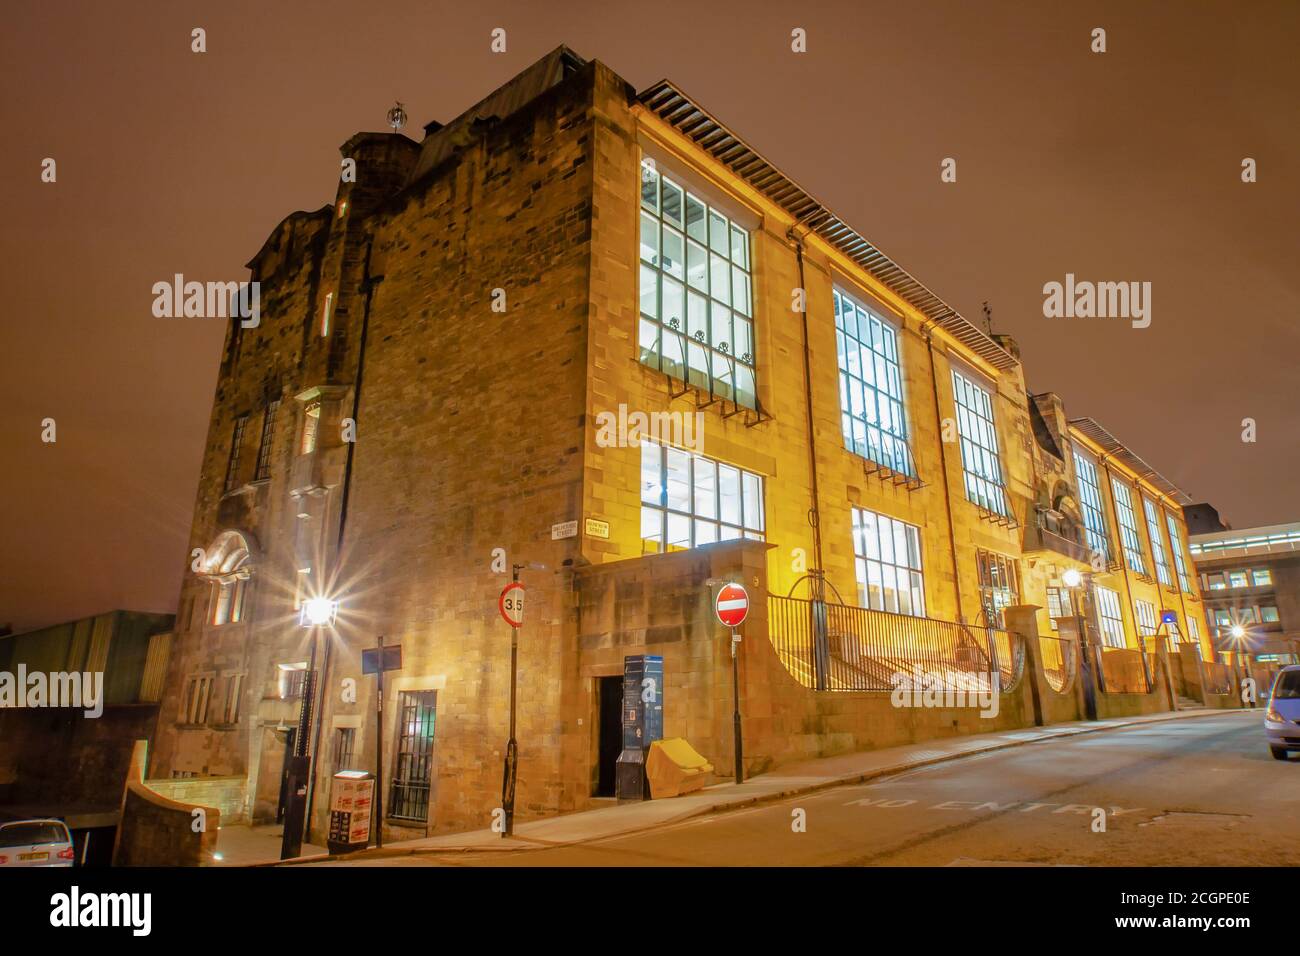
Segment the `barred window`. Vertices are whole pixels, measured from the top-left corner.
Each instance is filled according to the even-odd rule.
[[[764,539],[763,479],[759,475],[679,449],[643,439],[641,443],[641,534],[644,553],[690,549],[703,544],[740,538]]]
[[[977,549],[976,555],[981,604],[988,626],[1004,627],[1003,609],[1019,602],[1015,559],[998,553]]]
[[[1126,646],[1125,632],[1118,593],[1102,586],[1096,586],[1097,608],[1100,627],[1104,643],[1110,646],[1122,648]]]
[[[1157,510],[1151,501],[1144,496],[1142,500],[1158,581],[1165,586],[1172,587],[1173,583],[1163,541],[1163,536],[1157,515]]]
[[[224,490],[228,492],[236,486],[239,477],[241,450],[247,419],[247,415],[241,415],[235,421],[232,433],[232,442],[224,485]]]
[[[423,822],[427,820],[430,788],[434,731],[436,690],[401,692],[398,713],[398,740],[389,811],[390,817]]]
[[[1190,592],[1191,590],[1187,567],[1184,558],[1182,541],[1177,521],[1172,515],[1166,512],[1166,517],[1171,547],[1180,588],[1184,592]]]
[[[243,678],[242,674],[229,675],[227,680],[226,697],[223,713],[223,724],[234,724],[238,722]]]
[[[1116,478],[1112,477],[1112,487],[1120,529],[1121,544],[1128,568],[1140,575],[1146,575],[1145,563],[1137,528],[1130,490],[1128,486]]]
[[[925,616],[924,584],[919,532],[915,526],[864,509],[852,508],[855,570],[859,591],[859,603],[863,607],[921,617]]]
[[[273,445],[276,414],[280,404],[279,400],[275,400],[268,403],[264,412],[263,425],[256,463],[255,480],[263,480],[270,477],[270,458]]]
[[[206,723],[213,680],[212,676],[192,677],[188,683],[182,713],[182,722],[188,724],[201,724]]]
[[[1155,634],[1158,626],[1156,618],[1155,607],[1152,603],[1139,599],[1135,603],[1136,614],[1139,634],[1146,636]]]
[[[756,409],[752,287],[749,233],[670,178],[659,174],[651,162],[641,163],[640,261],[639,278],[640,317],[638,337],[640,361],[719,397]]]
[[[992,403],[990,393],[955,370],[952,374],[962,461],[967,499],[981,508],[1006,517],[1010,516],[1007,504],[1001,469]]]
[[[907,476],[916,476],[908,442],[897,334],[895,328],[836,288],[833,292],[839,374],[842,430],[846,448],[861,456]]]
[[[358,769],[354,755],[356,729],[351,727],[341,727],[335,729],[334,754],[334,765],[335,771],[352,770]]]
[[[1075,448],[1073,452],[1085,527],[1085,535],[1088,546],[1102,555],[1105,560],[1109,561],[1110,557],[1109,541],[1104,514],[1104,509],[1095,465]]]

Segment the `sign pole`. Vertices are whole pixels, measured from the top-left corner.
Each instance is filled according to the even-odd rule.
[[[715,599],[715,614],[719,622],[730,629],[733,684],[733,745],[735,761],[735,780],[737,784],[744,783],[742,726],[739,702],[738,649],[741,639],[738,629],[747,617],[749,606],[748,594],[742,585],[732,582],[723,585]]]
[[[503,839],[513,835],[513,828],[518,755],[516,732],[518,630],[522,624],[523,614],[524,589],[518,580],[522,565],[512,565],[512,582],[502,591],[499,601],[499,610],[503,619],[511,626],[511,642],[509,736],[503,770],[502,805],[504,816]]]
[[[378,640],[377,699],[376,766],[375,802],[376,814],[376,848],[383,848],[383,763],[382,759],[383,747],[383,727],[384,661],[385,656],[384,645],[384,635],[379,635]]]
[[[738,670],[738,646],[741,639],[739,634],[734,628],[731,633],[731,651],[733,678],[733,728],[735,763],[735,783],[744,783],[742,728],[739,704]]]

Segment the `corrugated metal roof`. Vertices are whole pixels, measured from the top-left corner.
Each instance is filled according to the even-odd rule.
[[[639,101],[792,216],[841,252],[980,357],[999,370],[1011,370],[1019,364],[1015,358],[816,199],[791,180],[667,79],[661,81],[637,95]]]
[[[1108,455],[1119,461],[1147,482],[1182,505],[1188,505],[1193,503],[1191,498],[1171,481],[1163,476],[1132,451],[1096,421],[1090,418],[1080,418],[1067,421],[1069,426],[1077,430],[1101,448]]]

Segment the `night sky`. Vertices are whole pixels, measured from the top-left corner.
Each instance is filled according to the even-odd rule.
[[[53,2],[9,5],[0,37],[4,147],[0,152],[0,286],[6,294],[0,329],[0,621],[22,629],[116,608],[175,610],[224,327],[219,319],[154,319],[151,286],[179,272],[202,281],[246,278],[244,266],[283,216],[333,201],[341,145],[356,130],[379,130],[394,99],[406,103],[412,136],[430,119],[448,121],[559,43],[606,63],[640,90],[666,75],[972,321],[990,301],[996,329],[1019,339],[1030,390],[1061,393],[1071,417],[1092,416],[1197,500],[1210,500],[1236,528],[1299,520],[1300,427],[1295,376],[1300,308],[1300,56],[1300,5],[1292,2],[1102,4],[663,2],[647,3],[147,2],[124,4]],[[1152,282],[1152,326],[1138,331],[1121,319],[1044,319],[1042,286],[1069,273],[1086,280]],[[791,28],[807,30],[808,53],[790,53]],[[489,52],[492,28],[506,28],[508,53]],[[957,159],[957,183],[940,183],[940,160]],[[1259,182],[1241,183],[1242,158],[1257,159]],[[207,29],[207,53],[190,52],[193,27]],[[57,183],[39,181],[44,157],[57,159]],[[1107,29],[1107,53],[1092,54],[1090,32]],[[1257,443],[1242,443],[1242,418],[1256,419]],[[57,420],[57,443],[41,442],[43,418]]]

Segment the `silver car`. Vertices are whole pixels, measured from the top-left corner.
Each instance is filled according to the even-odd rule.
[[[1273,757],[1279,760],[1286,760],[1289,751],[1300,751],[1300,665],[1289,665],[1279,672],[1272,688],[1265,716],[1265,727],[1267,742]]]
[[[73,867],[75,860],[73,841],[66,824],[62,821],[53,819],[40,819],[5,823],[0,823],[0,868],[13,867]]]

